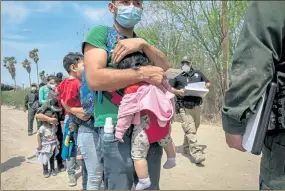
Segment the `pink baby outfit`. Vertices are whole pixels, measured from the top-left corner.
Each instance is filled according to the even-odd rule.
[[[116,127],[116,138],[121,139],[123,138],[125,132],[132,124],[137,125],[141,125],[141,118],[144,114],[148,114],[150,122],[152,122],[145,127],[145,131],[147,135],[149,143],[156,142],[165,137],[169,135],[170,127],[170,121],[174,114],[174,95],[169,92],[170,85],[167,90],[163,91],[155,86],[150,84],[141,84],[138,88],[134,93],[125,94],[122,99],[121,103],[119,107],[118,116],[118,121]]]

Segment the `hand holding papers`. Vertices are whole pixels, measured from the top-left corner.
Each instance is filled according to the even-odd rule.
[[[198,82],[194,83],[189,83],[185,88],[185,96],[190,96],[203,97],[210,91],[206,88],[205,83],[206,82]]]

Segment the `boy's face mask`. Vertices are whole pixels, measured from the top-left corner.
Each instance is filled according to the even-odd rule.
[[[142,11],[143,10],[139,8],[132,5],[128,6],[118,6],[117,9],[116,20],[122,27],[127,28],[134,28],[135,25],[140,21],[141,21]]]

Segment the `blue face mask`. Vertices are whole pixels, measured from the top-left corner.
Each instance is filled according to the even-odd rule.
[[[141,22],[142,9],[136,7],[132,5],[130,6],[121,6],[116,8],[118,8],[117,15],[116,19],[117,21],[122,27],[127,28],[133,28],[140,20]]]

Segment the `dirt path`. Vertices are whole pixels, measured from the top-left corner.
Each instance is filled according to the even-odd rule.
[[[168,190],[176,189],[185,190],[193,189],[197,190],[212,189],[222,189],[249,190],[258,189],[259,157],[258,157],[228,149],[224,141],[224,135],[221,126],[201,125],[199,130],[198,137],[199,144],[206,145],[205,154],[206,152],[206,160],[203,166],[197,166],[191,163],[188,158],[180,154],[181,150],[181,146],[183,139],[183,133],[179,123],[175,123],[173,127],[173,138],[178,148],[177,161],[178,165],[174,169],[168,170],[161,169],[161,181],[160,183],[161,189]],[[21,111],[2,106],[1,111],[1,190],[22,190],[26,189],[35,190],[77,190],[81,189],[81,180],[80,171],[77,171],[78,181],[78,186],[71,188],[67,186],[67,176],[66,172],[60,173],[55,177],[51,177],[47,179],[43,178],[42,171],[42,166],[38,164],[25,163],[25,157],[30,157],[34,152],[36,144],[36,139],[35,135],[31,137],[27,137],[27,123],[26,114]],[[31,159],[36,161],[36,158]]]

